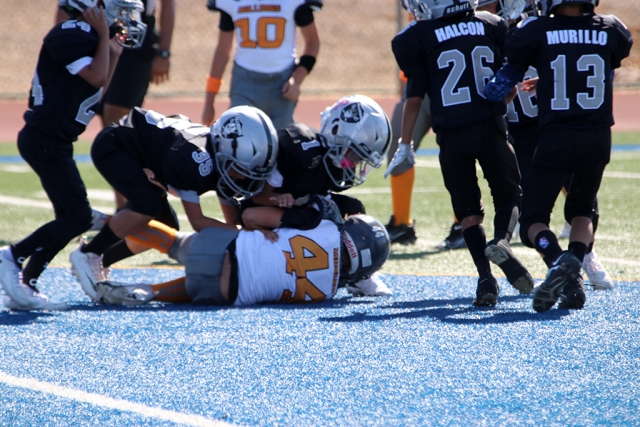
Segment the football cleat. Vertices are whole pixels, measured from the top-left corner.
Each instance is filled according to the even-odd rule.
[[[534,290],[533,307],[536,312],[545,312],[552,308],[561,296],[565,286],[571,282],[576,280],[580,275],[581,264],[577,257],[568,251],[564,251],[554,262],[549,270],[543,283]]]
[[[466,247],[466,243],[464,239],[462,228],[462,223],[456,222],[451,226],[450,233],[437,247],[440,250],[450,250],[464,248]]]
[[[558,304],[558,308],[563,309],[582,309],[586,301],[586,297],[583,286],[584,282],[582,277],[580,275],[573,281],[568,283],[564,288],[560,298],[560,303]]]
[[[392,243],[398,243],[404,245],[414,244],[417,239],[414,226],[415,222],[409,225],[405,224],[395,225],[395,219],[393,215],[392,215],[389,222],[385,227],[389,235],[390,241]]]
[[[92,209],[92,224],[91,228],[86,231],[97,231],[101,230],[110,217],[110,215],[105,214],[95,209]]]
[[[8,294],[3,297],[3,304],[8,310],[21,311],[41,310],[50,311],[59,311],[69,309],[68,305],[64,302],[50,302],[46,296],[34,290],[35,294],[30,304],[20,304],[14,301]]]
[[[15,262],[13,255],[9,246],[6,246],[0,249],[0,283],[6,294],[19,304],[29,304],[29,294],[30,288],[23,284],[20,277],[20,269]]]
[[[375,274],[373,276],[348,285],[346,287],[349,293],[356,297],[363,296],[391,296],[393,293],[389,287],[382,281],[379,275]]]
[[[491,276],[488,277],[480,278],[479,277],[476,292],[476,297],[473,301],[473,306],[488,307],[497,305],[497,300],[499,293],[499,286],[495,278]]]
[[[153,289],[148,284],[137,284],[133,285],[112,281],[103,281],[96,284],[96,296],[99,301],[105,304],[128,306],[134,306],[146,304],[153,299],[155,295]]]
[[[511,250],[509,243],[503,239],[498,241],[490,241],[485,250],[485,254],[489,260],[501,268],[510,284],[522,294],[530,294],[534,286],[534,282],[532,277],[524,266],[515,256]]]
[[[569,223],[565,222],[563,228],[559,234],[558,233],[558,238],[567,238],[567,240],[570,236],[571,229],[571,225]]]
[[[80,245],[70,254],[69,259],[71,263],[72,271],[80,283],[83,291],[92,301],[99,301],[96,292],[96,283],[109,279],[109,270],[102,267],[102,257],[93,253],[87,253],[81,252],[85,241],[81,241]]]
[[[612,278],[601,263],[597,255],[593,249],[592,252],[588,253],[583,260],[582,267],[588,278],[594,290],[610,290],[614,288]]]

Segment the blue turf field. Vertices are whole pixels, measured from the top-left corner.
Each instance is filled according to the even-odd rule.
[[[52,268],[41,279],[43,291],[54,299],[71,301],[70,311],[19,313],[0,310],[0,426],[172,426],[176,425],[317,426],[385,426],[640,425],[639,337],[640,291],[637,282],[617,282],[615,291],[587,292],[587,303],[583,311],[552,310],[542,315],[531,310],[531,296],[520,296],[502,279],[501,301],[495,309],[477,309],[470,306],[476,280],[465,277],[384,276],[395,293],[391,298],[352,298],[342,289],[333,301],[310,306],[267,306],[239,309],[196,308],[184,305],[155,304],[131,309],[99,306],[89,303],[67,269]],[[180,274],[178,269],[122,269],[113,271],[116,280],[130,281],[170,279]]]

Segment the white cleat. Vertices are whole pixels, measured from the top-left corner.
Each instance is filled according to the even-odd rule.
[[[102,257],[93,253],[85,253],[81,251],[85,241],[81,241],[80,245],[70,254],[69,259],[71,263],[73,273],[79,281],[84,292],[92,301],[99,302],[96,292],[96,286],[98,282],[108,280],[109,273],[108,269],[103,268],[102,263]]]
[[[391,296],[393,293],[389,287],[381,280],[380,275],[374,275],[368,278],[346,286],[347,290],[354,296]]]
[[[103,281],[96,284],[96,292],[97,296],[101,303],[107,304],[127,306],[134,306],[146,304],[153,299],[155,295],[153,289],[148,284],[134,284],[134,285],[112,281]]]
[[[29,296],[29,287],[22,283],[20,276],[20,269],[16,264],[12,253],[9,247],[7,246],[0,249],[0,283],[6,294],[19,304],[27,305],[30,303]]]
[[[557,237],[560,238],[570,238],[571,226],[569,223],[565,222],[563,228]]]
[[[41,295],[36,301],[34,298],[34,304],[29,305],[25,305],[15,302],[12,298],[7,295],[3,296],[3,303],[5,307],[9,310],[20,311],[43,310],[48,311],[57,311],[66,310],[70,307],[64,302],[55,302],[49,301],[47,297],[44,295],[34,291],[35,293]]]
[[[92,209],[92,225],[90,229],[87,231],[97,231],[101,230],[107,221],[111,216],[99,211],[95,209]]]
[[[582,266],[590,282],[590,285],[596,290],[610,290],[614,287],[612,279],[600,261],[594,250],[588,254],[584,258]]]

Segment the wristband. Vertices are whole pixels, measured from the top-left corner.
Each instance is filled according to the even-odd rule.
[[[205,91],[207,93],[213,93],[215,94],[219,93],[219,90],[222,83],[222,80],[218,78],[212,77],[209,75],[207,75],[207,79]]]
[[[303,67],[308,71],[306,72],[310,73],[316,61],[316,58],[312,56],[308,55],[304,55],[300,57],[298,62],[297,67]]]

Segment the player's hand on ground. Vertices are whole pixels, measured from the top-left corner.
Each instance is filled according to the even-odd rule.
[[[536,91],[537,85],[539,79],[537,78],[532,78],[524,81],[520,83],[520,89],[528,93],[532,93]]]
[[[407,144],[401,142],[398,144],[398,148],[384,175],[384,179],[388,177],[396,167],[406,160],[412,165],[416,164],[415,163],[415,152],[413,151],[413,147],[411,143]]]
[[[298,101],[300,94],[300,87],[293,77],[292,77],[283,85],[282,92],[283,97],[292,101]]]
[[[83,9],[82,13],[84,20],[97,32],[100,37],[109,37],[109,30],[104,13],[104,10],[101,8],[88,8],[84,10]]]
[[[287,194],[280,194],[276,196],[270,197],[270,199],[274,204],[275,205],[281,208],[289,208],[293,206],[295,202],[295,201],[293,197],[290,193],[285,193]]]
[[[153,61],[152,66],[152,76],[151,80],[153,84],[160,84],[169,80],[169,74],[170,62],[169,58],[163,58],[159,56],[156,56]]]

